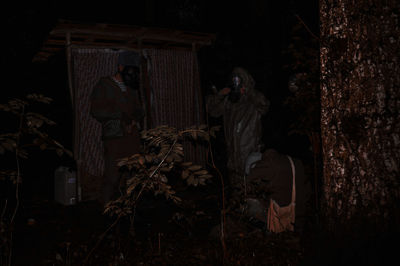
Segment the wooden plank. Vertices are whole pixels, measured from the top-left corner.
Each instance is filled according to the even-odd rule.
[[[108,24],[104,24],[86,23],[82,24],[74,23],[62,22],[55,27],[51,34],[65,34],[66,31],[70,31],[72,35],[78,33],[92,35],[90,34],[111,36],[130,37],[137,37],[162,39],[167,41],[188,42],[192,42],[194,41],[209,44],[215,39],[215,34],[198,32],[194,32],[172,29],[166,28],[146,27],[142,27],[130,25]]]
[[[120,39],[131,39],[135,38],[139,39],[151,39],[171,42],[190,43],[195,42],[202,45],[210,45],[212,40],[206,40],[203,38],[190,38],[174,37],[174,34],[170,35],[152,33],[148,32],[140,35],[132,33],[108,32],[104,32],[100,30],[90,30],[76,29],[70,31],[72,38],[83,36],[95,38],[96,36],[100,37],[104,39],[113,39],[111,40]],[[60,37],[65,35],[67,31],[63,30],[56,29],[51,32],[51,36],[55,36]]]
[[[88,39],[84,40],[75,40],[71,38],[71,45],[99,47],[108,47],[108,48],[116,46],[123,47],[138,47],[140,42],[138,41],[117,41],[119,42],[108,40],[95,40],[89,41]],[[158,46],[162,47],[166,45],[175,47],[185,47],[189,49],[192,47],[192,44],[186,43],[167,42],[158,40],[150,39],[151,40],[146,39],[142,39],[141,42],[142,47],[148,48],[151,47],[153,48]],[[65,40],[53,39],[47,40],[46,46],[41,50],[45,50],[48,46],[52,46],[51,50],[56,51],[59,49],[64,49],[65,44]]]
[[[85,23],[63,20],[61,20],[50,33],[42,48],[33,59],[35,61],[46,60],[53,52],[54,54],[65,48],[65,36],[68,31],[70,36],[71,45],[81,47],[127,49],[156,48],[185,49],[183,50],[191,49],[193,42],[197,49],[207,45],[211,45],[215,38],[215,34],[165,28],[149,27],[145,27],[133,25],[129,25],[83,22]]]

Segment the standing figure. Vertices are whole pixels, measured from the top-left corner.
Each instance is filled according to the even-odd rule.
[[[117,165],[117,159],[129,156],[139,152],[140,148],[140,134],[139,136],[140,123],[144,114],[139,98],[138,87],[138,55],[133,52],[124,52],[119,55],[117,72],[113,75],[108,77],[102,77],[94,87],[91,97],[91,115],[102,124],[102,138],[104,146],[104,158],[105,162],[103,194],[103,203],[106,203],[117,196],[121,174]]]
[[[244,68],[236,67],[232,72],[231,78],[232,86],[224,88],[217,93],[207,96],[207,106],[209,114],[214,117],[223,116],[224,130],[227,153],[227,164],[229,179],[232,195],[234,197],[243,191],[245,168],[246,161],[249,155],[254,152],[260,152],[262,148],[262,128],[261,119],[263,115],[267,113],[270,103],[263,94],[254,88],[255,82],[252,76]]]

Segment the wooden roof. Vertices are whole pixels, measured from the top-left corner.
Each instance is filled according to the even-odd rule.
[[[36,62],[45,61],[50,57],[68,47],[104,48],[123,49],[160,48],[171,49],[197,49],[203,46],[211,45],[215,38],[215,34],[163,28],[158,28],[129,25],[79,22],[60,20],[51,31],[44,42],[40,51],[34,56],[33,61]]]

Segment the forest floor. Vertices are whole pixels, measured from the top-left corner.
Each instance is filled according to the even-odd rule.
[[[51,200],[39,199],[21,202],[14,230],[13,243],[13,265],[183,265],[387,265],[385,255],[380,255],[378,248],[375,244],[351,241],[339,248],[327,239],[312,231],[301,234],[291,232],[276,234],[266,232],[263,224],[252,222],[244,217],[227,214],[225,223],[226,233],[222,241],[218,230],[221,218],[217,199],[212,195],[206,196],[189,191],[192,200],[186,200],[186,207],[177,207],[164,199],[156,200],[150,198],[143,201],[137,211],[134,230],[130,226],[128,219],[124,219],[104,234],[115,220],[102,214],[102,207],[96,202],[84,202],[71,206],[64,206]],[[394,247],[389,254],[397,254]]]
[[[100,204],[90,201],[71,206],[64,206],[53,201],[40,199],[22,202],[20,207],[14,232],[13,265],[20,265],[209,265],[298,265],[304,255],[304,250],[301,246],[301,236],[295,233],[273,234],[265,232],[263,224],[254,224],[242,217],[226,216],[226,234],[222,243],[219,230],[220,212],[213,196],[203,197],[199,193],[198,200],[187,201],[184,209],[162,199],[158,200],[150,199],[137,210],[134,231],[128,219],[123,219],[105,234],[115,220],[103,214]],[[197,196],[190,192],[192,198]]]

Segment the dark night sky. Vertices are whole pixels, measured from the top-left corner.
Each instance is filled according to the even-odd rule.
[[[314,32],[318,33],[318,0],[307,1],[308,6],[292,0],[277,1],[265,0],[250,0],[234,3],[234,1],[184,0],[164,1],[160,0],[144,1],[129,1],[129,7],[122,1],[114,1],[102,3],[98,1],[82,6],[77,1],[32,1],[28,3],[17,3],[8,8],[4,8],[2,13],[3,41],[2,67],[7,86],[3,86],[1,92],[1,103],[9,97],[18,97],[29,92],[38,92],[54,98],[54,102],[45,113],[59,124],[51,131],[67,148],[71,146],[72,122],[67,84],[65,58],[64,54],[56,56],[44,64],[31,63],[33,55],[38,51],[47,34],[58,19],[62,18],[78,21],[112,23],[174,28],[217,33],[217,39],[212,46],[202,49],[198,55],[202,81],[206,91],[211,82],[219,87],[223,86],[229,73],[234,66],[242,66],[248,69],[255,79],[257,87],[273,102],[269,117],[270,130],[280,131],[282,117],[281,102],[287,91],[287,74],[281,68],[286,63],[281,51],[286,48],[290,39],[289,32],[290,28],[296,20],[294,14],[298,14]],[[63,163],[57,160],[56,164]]]
[[[282,63],[281,50],[287,46],[289,26],[296,20],[293,14],[299,14],[315,33],[317,32],[318,12],[318,1],[314,0],[305,5],[292,0],[277,1],[265,0],[251,0],[233,3],[233,1],[185,0],[163,1],[159,0],[145,1],[115,1],[102,3],[98,1],[81,6],[78,1],[54,1],[33,1],[27,4],[21,4],[17,3],[7,9],[3,9],[2,20],[3,34],[6,38],[2,62],[3,66],[9,66],[9,75],[14,76],[29,75],[23,79],[28,84],[20,85],[27,88],[32,81],[32,68],[37,69],[37,65],[31,65],[32,55],[36,53],[47,33],[59,18],[70,19],[80,21],[128,24],[163,27],[212,32],[217,34],[217,39],[214,45],[199,54],[208,75],[203,78],[218,79],[223,73],[217,72],[224,68],[228,72],[234,65],[241,65],[248,68],[252,72],[260,86],[265,86],[276,81]],[[15,71],[15,66],[22,67],[21,71]],[[215,73],[218,77],[213,77],[209,72]],[[129,2],[130,6],[125,5]]]

